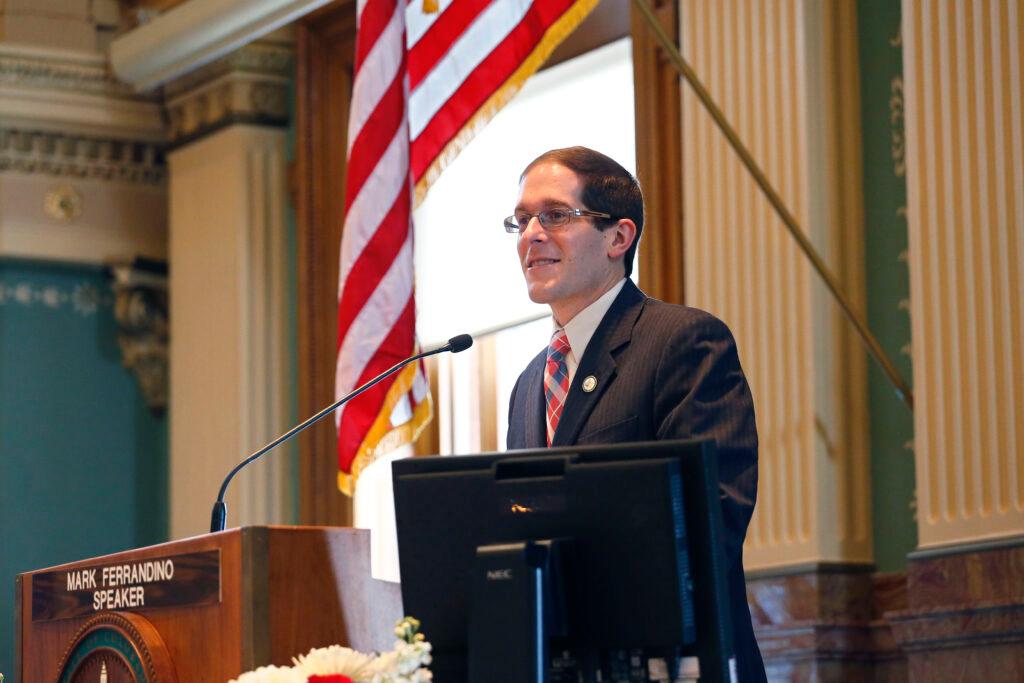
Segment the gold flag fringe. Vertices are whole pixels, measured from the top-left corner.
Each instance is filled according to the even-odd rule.
[[[390,425],[390,418],[396,404],[411,388],[419,364],[413,363],[402,370],[389,390],[374,422],[360,446],[353,460],[350,473],[338,471],[338,488],[346,495],[351,497],[354,493],[356,482],[361,472],[379,456],[407,444],[414,442],[433,417],[432,399],[428,391],[423,401],[415,406],[412,418],[403,424],[395,426]]]

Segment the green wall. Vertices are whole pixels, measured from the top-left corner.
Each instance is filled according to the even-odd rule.
[[[0,583],[0,670],[13,682],[14,576],[20,572],[167,540],[167,420],[153,415],[144,404],[132,372],[122,367],[112,307],[113,297],[106,274],[100,269],[0,259]]]
[[[911,382],[909,298],[909,278],[907,260],[906,188],[903,123],[902,72],[902,47],[900,39],[900,2],[896,0],[858,0],[858,20],[861,76],[865,211],[865,251],[868,318],[869,326],[906,380]],[[872,362],[869,378],[873,536],[875,561],[879,571],[902,571],[906,565],[906,555],[917,546],[917,528],[914,514],[915,478],[912,413],[895,394],[881,370]]]

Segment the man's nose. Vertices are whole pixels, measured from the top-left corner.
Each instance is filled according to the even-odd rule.
[[[534,241],[543,235],[546,235],[546,232],[541,224],[538,216],[531,216],[525,229],[521,231],[521,238],[525,239],[529,241]]]

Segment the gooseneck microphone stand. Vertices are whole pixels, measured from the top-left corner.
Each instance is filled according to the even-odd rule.
[[[467,333],[452,338],[443,346],[417,354],[400,362],[314,415],[251,454],[232,469],[223,481],[212,510],[210,531],[213,533],[225,530],[226,518],[226,506],[224,499],[228,485],[234,476],[242,469],[272,449],[306,429],[376,384],[411,363],[435,354],[446,352],[458,353],[472,346],[473,340]]]

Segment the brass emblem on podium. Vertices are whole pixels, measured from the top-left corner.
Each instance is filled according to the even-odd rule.
[[[177,683],[170,656],[160,636],[149,621],[136,613],[102,613],[88,620],[77,632],[62,658],[59,669],[58,683]]]

